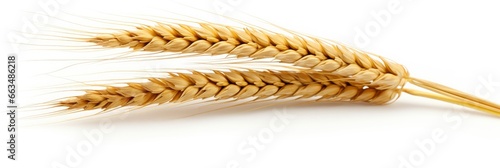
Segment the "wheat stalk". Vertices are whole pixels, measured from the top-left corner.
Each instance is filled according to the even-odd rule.
[[[202,99],[212,97],[216,99],[242,99],[250,97],[263,98],[273,96],[278,98],[293,97],[305,98],[315,96],[319,99],[324,99],[336,101],[361,101],[379,104],[390,102],[396,98],[402,92],[456,104],[487,112],[496,115],[500,115],[500,105],[493,103],[439,84],[411,77],[403,66],[379,56],[361,51],[331,42],[326,42],[312,37],[290,36],[252,28],[240,28],[199,22],[199,26],[191,26],[183,24],[167,24],[159,23],[154,26],[141,26],[134,30],[125,30],[114,33],[96,35],[85,40],[104,47],[127,47],[134,50],[216,55],[225,54],[257,59],[262,58],[273,58],[283,63],[289,63],[307,69],[302,71],[239,71],[204,73],[194,71],[190,74],[180,73],[173,73],[167,78],[150,78],[150,82],[144,83],[130,83],[125,87],[109,87],[104,90],[92,90],[83,95],[60,102],[56,105],[74,109],[86,110],[97,109],[110,109],[125,106],[142,106],[172,102],[182,102],[195,99]],[[405,88],[405,83],[410,83],[432,92],[426,92]]]
[[[250,71],[242,71],[232,70],[228,72],[215,71],[210,73],[195,72],[191,73],[173,73],[167,78],[150,78],[149,82],[141,83],[128,83],[128,86],[122,87],[114,87],[110,86],[105,89],[88,91],[85,94],[60,102],[58,106],[64,106],[74,110],[78,109],[85,110],[101,109],[105,110],[127,106],[145,106],[155,104],[161,104],[169,102],[183,102],[198,99],[215,98],[216,100],[227,99],[243,99],[253,97],[258,99],[271,97],[282,98],[296,97],[299,98],[308,98],[315,97],[319,100],[340,101],[348,101],[367,102],[377,104],[382,104],[391,101],[399,94],[398,90],[393,89],[389,90],[379,90],[372,88],[366,88],[353,86],[334,79],[330,79],[331,74],[298,72]]]

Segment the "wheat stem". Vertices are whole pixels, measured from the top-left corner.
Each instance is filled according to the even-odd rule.
[[[500,105],[494,103],[463,92],[457,90],[443,85],[421,79],[415,78],[409,78],[408,82],[420,87],[428,90],[434,92],[432,93],[415,90],[409,89],[403,89],[404,92],[417,96],[425,97],[429,98],[443,101],[475,109],[493,114],[500,117]]]

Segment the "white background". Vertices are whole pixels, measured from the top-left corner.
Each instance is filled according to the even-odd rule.
[[[5,154],[1,154],[0,167],[58,167],[102,167],[227,167],[235,162],[241,167],[402,167],[500,167],[500,119],[470,111],[448,104],[403,94],[397,102],[386,106],[374,106],[354,104],[331,104],[279,105],[261,108],[246,106],[249,110],[235,109],[206,113],[190,117],[175,117],[183,111],[168,110],[133,113],[123,119],[111,117],[110,130],[103,129],[98,124],[105,119],[43,126],[21,127],[19,132],[17,161],[7,160]],[[225,16],[238,18],[244,12],[272,23],[295,31],[335,40],[379,54],[405,65],[413,76],[435,81],[500,103],[500,75],[497,58],[500,54],[498,48],[500,44],[499,5],[495,1],[479,0],[474,1],[388,0],[368,0],[332,1],[310,0],[305,1],[233,0],[185,1],[186,5],[214,12],[220,12],[214,5],[227,4]],[[2,41],[1,54],[5,56],[13,51],[6,37],[8,33],[19,31],[23,24],[23,19],[30,19],[34,12],[44,12],[38,3],[49,0],[6,1],[2,8]],[[124,14],[131,10],[148,12],[150,7],[167,9],[172,2],[143,0],[137,1],[69,1],[59,7],[63,11],[70,12],[77,9],[92,9],[105,12]],[[76,152],[82,156],[71,165],[65,159],[74,155],[70,152],[93,140],[85,136],[85,132],[98,132],[103,134],[101,142],[90,146],[88,153]],[[381,25],[380,30],[371,34],[369,43],[362,45],[356,42],[357,28],[364,32],[367,25]],[[378,21],[372,13],[388,12],[392,3],[397,3],[397,11],[390,14],[391,19],[387,23]],[[44,67],[23,66],[21,61],[21,75],[29,76]],[[19,85],[36,86],[37,81],[21,77]],[[195,9],[179,9],[192,16],[204,15]],[[249,140],[256,137],[259,148],[249,145]],[[287,119],[276,120],[277,114],[287,113]],[[6,128],[1,128],[2,141],[7,138]],[[2,114],[1,126],[6,127],[6,115]],[[260,141],[259,136],[264,134],[273,136]],[[283,128],[272,131],[272,123]],[[0,148],[5,153],[6,143],[2,142]],[[20,102],[28,102],[30,97],[22,97]],[[419,147],[418,143],[427,143],[424,148]],[[245,152],[255,151],[255,157]],[[434,135],[441,133],[440,139]]]

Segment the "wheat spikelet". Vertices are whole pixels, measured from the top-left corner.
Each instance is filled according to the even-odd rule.
[[[340,81],[330,80],[331,74],[298,72],[282,72],[264,71],[260,72],[252,71],[240,71],[232,70],[228,72],[215,71],[211,73],[203,73],[199,72],[171,74],[169,78],[150,78],[148,83],[128,83],[128,86],[122,87],[108,87],[103,90],[96,90],[88,91],[83,95],[59,102],[59,106],[63,106],[73,110],[85,110],[102,109],[104,110],[127,106],[145,106],[155,104],[161,104],[169,102],[183,102],[196,99],[215,98],[216,100],[227,99],[243,99],[251,97],[260,98],[265,98],[273,96],[279,98],[286,98],[291,97],[304,98],[317,97],[318,100],[341,101],[366,102],[377,104],[382,104],[393,100],[400,92],[394,89],[388,90],[379,90],[372,88],[366,88],[349,85]]]
[[[350,81],[354,81],[351,85],[362,86],[369,86],[379,90],[394,89],[403,85],[404,79],[408,74],[404,67],[396,63],[380,58],[374,58],[368,54],[341,45],[324,42],[317,39],[298,37],[300,36],[287,36],[280,34],[265,31],[252,28],[238,28],[205,23],[200,23],[199,26],[191,26],[183,24],[165,24],[159,23],[155,26],[145,26],[139,27],[135,30],[118,32],[113,34],[101,34],[87,40],[103,47],[128,47],[135,50],[175,52],[184,53],[201,53],[214,55],[225,54],[255,58],[274,58],[284,63],[291,63],[297,66],[308,68],[318,71],[329,72]]]

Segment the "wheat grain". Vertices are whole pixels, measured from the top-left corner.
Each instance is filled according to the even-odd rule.
[[[85,94],[60,102],[58,106],[64,106],[70,109],[81,109],[85,110],[102,109],[106,110],[126,106],[145,106],[155,104],[161,104],[169,102],[183,102],[196,99],[216,98],[216,100],[227,99],[243,99],[253,97],[259,99],[273,96],[277,98],[286,98],[290,97],[305,98],[315,97],[319,100],[342,101],[367,102],[377,104],[382,104],[393,100],[400,92],[394,89],[388,90],[379,90],[372,88],[357,87],[340,81],[328,79],[331,74],[306,72],[240,71],[232,70],[228,72],[215,71],[210,73],[203,73],[199,72],[171,74],[169,78],[150,78],[149,82],[141,83],[128,83],[128,86],[122,87],[108,87],[102,90],[97,90],[87,91]]]
[[[135,50],[152,51],[178,52],[185,53],[202,53],[214,55],[223,54],[235,55],[240,57],[245,56],[257,59],[260,58],[274,58],[284,63],[291,63],[298,66],[324,72],[329,72],[347,80],[355,81],[351,85],[362,86],[367,85],[379,90],[394,89],[403,85],[405,77],[409,75],[403,66],[387,60],[383,58],[375,58],[366,53],[349,48],[341,45],[324,42],[313,38],[305,38],[297,36],[287,36],[262,30],[251,28],[244,28],[244,29],[205,23],[200,23],[199,26],[191,26],[183,24],[159,24],[155,26],[145,26],[139,27],[135,30],[118,32],[113,34],[101,34],[87,40],[103,47],[128,47]]]

